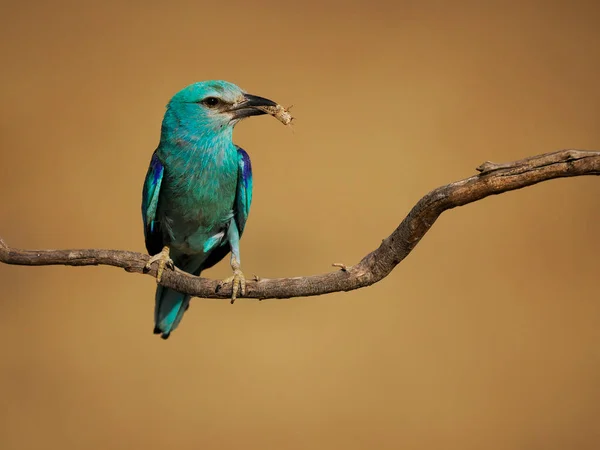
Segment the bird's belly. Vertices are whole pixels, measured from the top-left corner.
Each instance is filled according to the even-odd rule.
[[[233,216],[233,205],[235,193],[233,191],[230,195],[222,195],[206,197],[192,195],[179,201],[174,201],[165,211],[165,220],[168,236],[169,245],[185,254],[209,253],[224,238],[227,225]]]
[[[165,227],[165,240],[169,246],[185,254],[191,254],[208,253],[224,239],[227,225],[233,216],[233,205],[235,198],[235,183],[218,183],[213,183],[210,188],[183,190],[179,190],[171,195],[165,197],[171,200],[160,206],[160,211]]]

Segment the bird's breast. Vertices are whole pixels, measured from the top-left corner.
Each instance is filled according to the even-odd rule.
[[[205,241],[222,232],[232,216],[237,184],[238,173],[237,154],[229,155],[225,152],[205,152],[197,154],[171,155],[165,159],[165,171],[159,204],[159,214],[163,217],[169,236],[170,244],[187,253],[201,252]]]

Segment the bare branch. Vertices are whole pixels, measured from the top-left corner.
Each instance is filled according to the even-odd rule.
[[[348,291],[372,285],[385,277],[409,254],[444,211],[480,200],[488,196],[519,189],[552,179],[588,175],[600,175],[600,152],[576,150],[564,150],[501,164],[487,162],[476,168],[481,174],[437,188],[426,195],[412,208],[408,215],[393,232],[377,249],[367,255],[357,265],[334,264],[341,269],[334,272],[304,277],[248,280],[246,298],[270,299],[312,296],[341,291]],[[150,256],[140,253],[117,250],[86,249],[82,250],[23,250],[10,248],[0,238],[0,261],[9,264],[37,266],[44,265],[68,265],[73,266],[96,265],[109,265],[122,268],[129,272],[144,273],[144,267]],[[217,291],[218,281],[196,277],[177,269],[165,270],[161,281],[163,285],[197,297],[231,299],[231,286],[226,286]],[[147,273],[156,278],[156,266]]]

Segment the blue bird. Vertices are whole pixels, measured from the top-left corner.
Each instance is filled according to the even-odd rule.
[[[252,172],[250,158],[244,150],[233,143],[232,137],[234,126],[245,117],[265,114],[264,109],[279,106],[273,101],[246,93],[234,84],[224,81],[211,80],[192,84],[175,94],[168,104],[162,124],[160,142],[151,159],[142,192],[142,212],[146,247],[151,257],[147,265],[148,270],[153,262],[158,262],[157,283],[160,283],[164,268],[174,266],[197,276],[204,270],[213,266],[231,252],[231,264],[233,275],[221,283],[232,283],[232,303],[239,295],[245,295],[245,278],[240,267],[240,238],[244,230],[252,200]],[[189,305],[191,297],[158,284],[155,297],[155,332],[165,339],[176,329]]]

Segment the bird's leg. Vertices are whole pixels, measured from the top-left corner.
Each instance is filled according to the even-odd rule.
[[[232,289],[231,304],[234,303],[238,295],[243,296],[246,292],[246,282],[245,277],[243,273],[240,268],[240,264],[238,260],[232,255],[231,262],[231,266],[233,271],[233,275],[219,282],[219,287],[232,282]]]
[[[160,283],[165,267],[169,267],[170,269],[174,269],[174,265],[173,261],[170,257],[170,251],[168,246],[164,246],[161,252],[151,257],[146,264],[145,267],[146,270],[150,270],[151,266],[154,262],[158,262],[156,281],[158,283]]]
[[[240,268],[239,233],[237,226],[234,219],[231,219],[227,232],[227,236],[231,249],[231,267],[233,271],[233,275],[219,282],[219,288],[228,283],[232,283],[232,289],[231,304],[234,303],[238,295],[243,296],[246,292],[246,282],[245,277]]]

